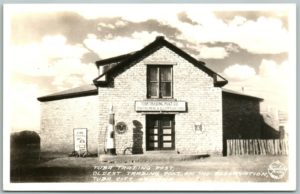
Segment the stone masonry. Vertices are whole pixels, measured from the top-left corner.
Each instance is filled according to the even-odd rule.
[[[175,48],[163,39],[159,38],[138,52],[102,60],[95,62],[99,69],[99,76],[93,80],[95,85],[80,87],[38,98],[41,102],[41,151],[46,152],[71,153],[74,149],[73,128],[87,128],[88,152],[101,154],[105,153],[106,132],[109,122],[109,113],[112,105],[116,125],[119,121],[127,126],[127,130],[120,133],[115,132],[114,136],[117,155],[130,154],[143,154],[156,153],[162,151],[146,151],[146,115],[159,114],[162,119],[162,114],[173,115],[168,117],[174,119],[173,125],[175,130],[174,150],[162,150],[166,152],[180,154],[193,154],[226,155],[226,139],[235,139],[278,138],[279,132],[266,123],[260,113],[260,103],[263,99],[220,88],[228,83],[226,79],[208,69],[200,67],[201,63],[192,58],[182,51]],[[173,99],[158,99],[165,101],[186,101],[186,111],[168,112],[152,112],[148,111],[140,112],[135,111],[135,101],[141,101],[158,100],[147,98],[147,65],[173,65],[172,72],[173,82],[172,87]],[[116,68],[105,68],[112,64]],[[218,76],[224,81],[216,81]],[[101,76],[107,76],[107,80]],[[158,137],[162,133],[154,135]]]
[[[69,154],[74,150],[73,133],[73,128],[87,128],[88,148],[89,153],[97,153],[98,135],[98,112],[97,107],[98,99],[96,95],[91,96],[70,98],[59,100],[50,101],[41,103],[41,150],[44,152],[55,152]]]
[[[173,99],[187,102],[187,112],[179,113],[175,113],[175,152],[182,154],[222,154],[222,92],[220,87],[214,87],[213,78],[177,54],[166,47],[162,47],[147,57],[130,66],[120,74],[114,76],[114,81],[110,86],[104,87],[98,87],[98,119],[97,117],[99,134],[99,154],[104,152],[105,133],[108,121],[108,114],[109,106],[112,105],[115,113],[115,122],[123,121],[127,124],[128,128],[127,132],[123,134],[115,134],[116,146],[116,150],[117,154],[124,154],[127,149],[131,149],[136,143],[136,135],[133,131],[139,124],[141,137],[140,139],[143,153],[145,153],[146,142],[145,131],[145,114],[136,112],[134,108],[136,100],[146,100],[147,82],[146,80],[147,64],[163,63],[173,65]],[[195,123],[200,123],[203,128],[203,132],[195,132]]]

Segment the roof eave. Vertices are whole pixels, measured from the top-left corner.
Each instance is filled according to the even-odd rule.
[[[37,100],[41,102],[51,101],[64,99],[77,97],[81,97],[93,95],[97,95],[98,94],[98,90],[96,89],[94,90],[86,91],[74,93],[67,94],[63,94],[50,96],[46,96],[38,97]]]
[[[160,38],[157,38],[157,40],[151,43],[142,49],[138,51],[137,51],[133,54],[132,55],[128,54],[128,57],[124,58],[124,60],[119,63],[116,67],[110,69],[107,71],[96,77],[93,81],[96,86],[97,86],[102,83],[103,84],[105,84],[107,82],[108,78],[107,78],[111,72],[115,71],[117,66],[122,66],[124,64],[129,63],[135,59],[135,58],[139,58],[137,57],[144,54],[142,53],[148,49],[155,48],[158,44],[158,40],[160,40]],[[106,80],[104,81],[100,81],[99,79],[104,76],[105,74],[106,76]],[[117,58],[116,56],[115,58]],[[97,62],[96,63],[97,65]]]
[[[217,87],[222,87],[226,85],[227,83],[228,85],[228,81],[226,80],[222,81],[215,81],[214,86]]]
[[[235,96],[239,96],[243,98],[254,99],[261,102],[265,100],[262,98],[257,97],[253,96],[240,94],[228,92],[229,91],[221,91],[224,93],[228,95]]]
[[[129,53],[127,54],[126,54],[118,56],[105,59],[97,61],[95,63],[97,67],[106,65],[112,63],[118,62],[125,59],[130,56],[133,55]]]
[[[93,82],[95,86],[99,87],[103,86],[107,86],[108,85],[108,81],[107,80],[103,81],[101,80],[97,80],[101,77],[94,79]]]

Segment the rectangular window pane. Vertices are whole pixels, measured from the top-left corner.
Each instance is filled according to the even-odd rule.
[[[152,96],[158,96],[158,83],[156,82],[152,82],[148,84],[150,84],[150,91],[149,95]]]
[[[158,68],[156,67],[153,67],[149,68],[149,81],[158,81]]]
[[[151,142],[150,141],[149,146],[153,148],[157,148],[158,147],[158,143],[156,142]]]
[[[149,133],[152,134],[158,134],[158,129],[154,128],[154,130],[152,127],[150,130],[149,128]]]
[[[160,70],[161,77],[161,81],[171,81],[172,79],[171,72],[171,68],[169,67],[161,67]]]
[[[154,120],[153,123],[154,123],[154,127],[158,127],[158,120]]]
[[[163,141],[171,141],[172,139],[172,137],[170,136],[163,136]]]
[[[166,117],[164,117],[163,119],[162,117],[162,122],[161,122],[163,127],[171,127],[171,122],[170,118]]]
[[[163,147],[166,148],[171,148],[172,147],[172,143],[163,143]]]
[[[166,134],[172,134],[172,129],[163,129],[163,133]]]
[[[171,96],[171,82],[162,82],[161,85],[161,95],[167,97]]]
[[[158,136],[150,136],[149,139],[151,141],[157,141],[158,140]]]

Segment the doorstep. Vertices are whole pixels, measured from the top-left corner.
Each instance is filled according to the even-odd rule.
[[[163,153],[146,153],[146,154],[126,155],[100,155],[99,157],[99,161],[101,162],[114,163],[128,163],[147,162],[166,162],[181,161],[185,161],[196,160],[205,158],[210,156],[207,154],[185,154],[167,153],[169,154]]]

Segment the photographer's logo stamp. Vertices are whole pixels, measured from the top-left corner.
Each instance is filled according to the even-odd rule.
[[[271,163],[268,167],[268,173],[273,179],[277,179],[278,180],[283,178],[287,171],[287,167],[282,163],[278,160],[276,161]]]

